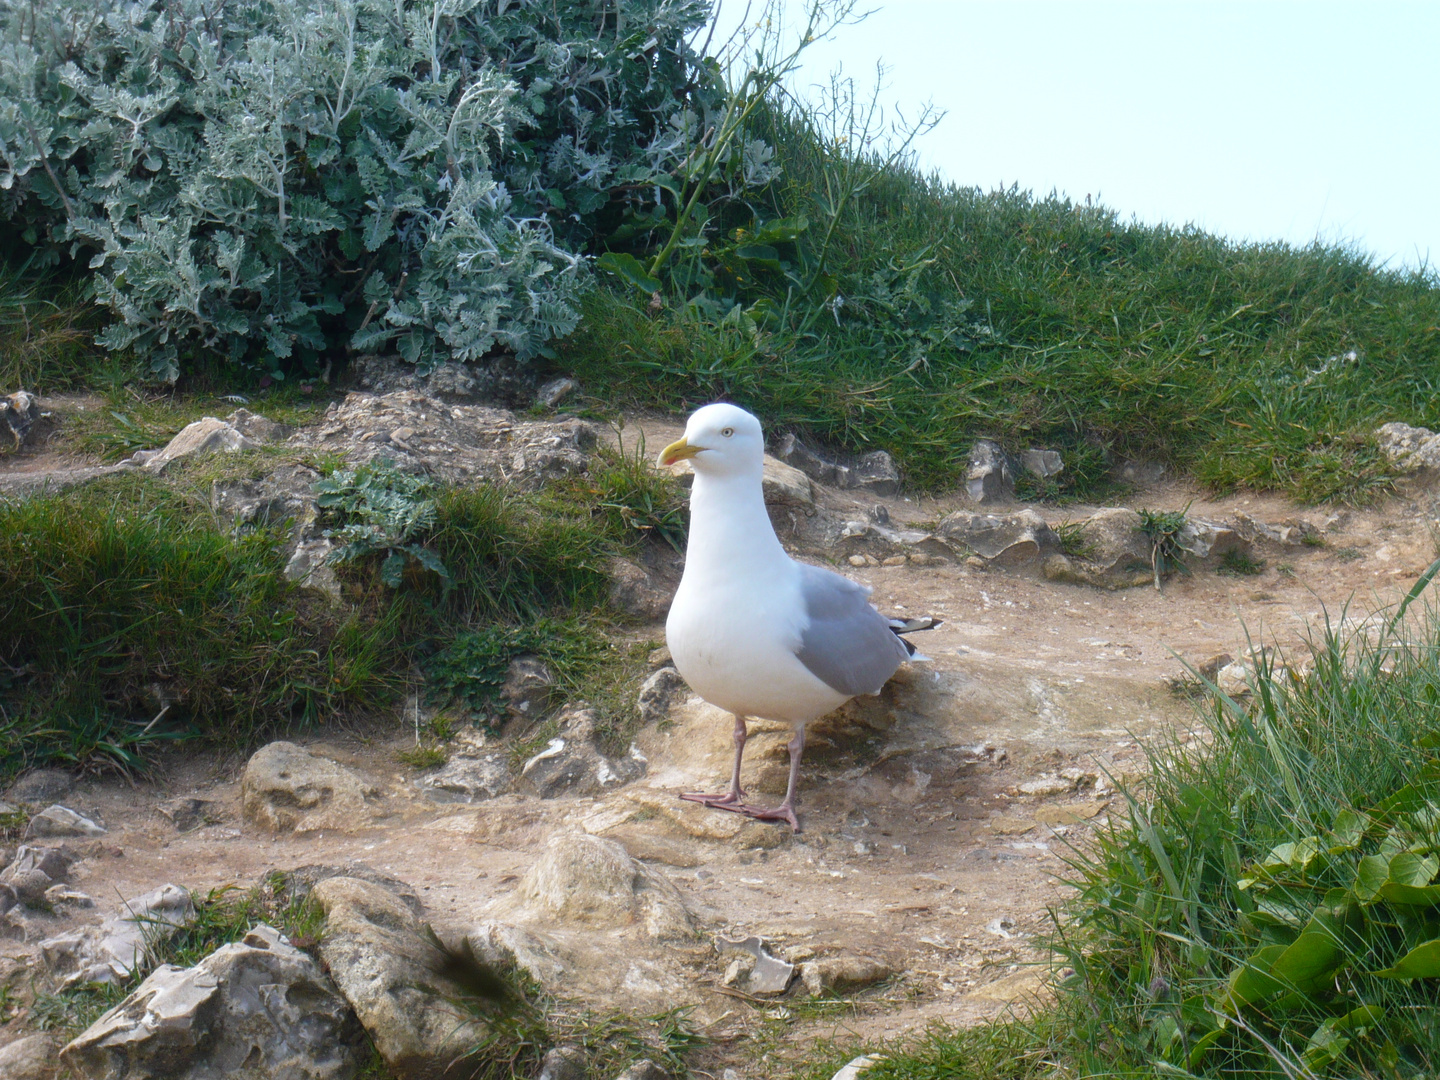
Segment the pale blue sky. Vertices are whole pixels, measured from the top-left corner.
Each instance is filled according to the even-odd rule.
[[[1093,0],[877,0],[869,18],[808,52],[797,86],[823,81],[836,65],[869,85],[878,59],[889,67],[883,99],[909,109],[929,99],[949,114],[920,147],[921,162],[959,183],[987,188],[1015,183],[1042,193],[1054,188],[1081,200],[1091,193],[1128,218],[1196,224],[1235,239],[1348,240],[1397,266],[1440,261],[1440,3],[1331,3],[1296,0],[1105,2]],[[736,18],[744,0],[725,0],[722,21]]]

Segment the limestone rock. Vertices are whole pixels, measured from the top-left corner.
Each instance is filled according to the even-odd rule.
[[[470,364],[451,362],[438,365],[422,375],[415,366],[394,355],[386,356],[377,355],[357,357],[351,362],[359,386],[378,395],[402,391],[410,391],[445,403],[468,402],[483,400],[519,407],[529,406],[535,397],[538,380],[533,364],[520,363],[511,355],[501,354],[486,362]]]
[[[874,958],[847,954],[822,958],[805,962],[800,965],[800,977],[811,997],[831,992],[842,992],[859,989],[887,979],[897,974],[897,969],[891,965]]]
[[[485,1034],[483,1024],[454,1002],[461,990],[437,973],[438,954],[415,915],[387,889],[355,878],[336,877],[319,882],[311,894],[327,916],[319,950],[322,962],[364,1026],[387,1065],[400,1080],[437,1080]]]
[[[1150,569],[1151,544],[1140,531],[1141,517],[1136,511],[1124,508],[1107,508],[1098,511],[1082,523],[1080,532],[1087,549],[1086,560],[1102,571],[1122,571],[1132,568]]]
[[[616,1080],[673,1080],[670,1073],[649,1059],[642,1059],[628,1067],[614,1079]]]
[[[1321,531],[1315,524],[1305,519],[1293,518],[1273,523],[1263,522],[1240,510],[1233,514],[1235,532],[1246,543],[1268,542],[1285,547],[1292,547],[1315,543],[1321,540]]]
[[[57,1045],[53,1037],[47,1032],[23,1037],[0,1048],[0,1076],[8,1080],[53,1080],[57,1071],[56,1055]]]
[[[426,473],[439,480],[466,485],[485,480],[533,491],[554,479],[583,474],[597,439],[593,428],[578,419],[523,420],[507,410],[469,404],[450,404],[414,389],[396,389],[380,394],[353,392],[328,408],[320,424],[302,429],[289,439],[290,446],[340,454],[356,465],[384,459],[407,471]]]
[[[363,1062],[365,1046],[360,1026],[348,1004],[334,989],[314,959],[289,944],[276,930],[262,924],[250,931],[241,942],[224,945],[190,969],[161,965],[130,995],[62,1050],[61,1061],[80,1076],[103,1080],[115,1077],[183,1077],[187,1080],[351,1080]]]
[[[777,460],[802,472],[814,481],[842,489],[850,487],[852,479],[849,467],[832,462],[807,446],[795,434],[787,433],[777,441],[774,454]]]
[[[1009,502],[1014,500],[1014,483],[1017,470],[1014,460],[996,443],[990,440],[980,439],[971,448],[965,482],[965,492],[972,501],[979,504],[988,504]]]
[[[536,397],[537,403],[548,408],[554,408],[579,391],[580,385],[578,381],[571,377],[561,377],[552,380],[542,385],[537,392]]]
[[[213,452],[234,452],[259,448],[261,443],[244,435],[229,423],[214,417],[205,417],[182,428],[159,453],[145,456],[143,467],[151,471],[162,471],[172,462],[184,457]]]
[[[723,937],[717,938],[716,945],[721,951],[738,951],[744,955],[729,966],[723,981],[725,985],[735,987],[753,994],[779,994],[785,992],[795,972],[793,964],[772,956],[760,937],[753,935],[734,941]]]
[[[28,432],[41,415],[38,396],[21,389],[0,399],[0,420],[13,441],[16,451],[21,447]]]
[[[542,715],[548,707],[554,686],[553,676],[544,661],[534,655],[522,655],[511,660],[499,696],[505,702],[507,711],[513,718],[534,719]]]
[[[1037,512],[1027,508],[1014,513],[1002,515],[960,511],[948,515],[936,529],[939,535],[992,561],[1009,565],[1040,559],[1059,550],[1059,538]]]
[[[610,581],[609,600],[614,607],[627,614],[650,621],[661,621],[667,616],[674,593],[673,588],[667,587],[637,564],[615,556],[606,563],[606,570]]]
[[[1376,430],[1377,444],[1390,463],[1404,473],[1440,472],[1440,435],[1427,429],[1396,422],[1384,424]]]
[[[522,970],[547,988],[557,989],[563,985],[567,975],[566,967],[559,957],[559,946],[547,937],[515,926],[492,922],[486,922],[479,925],[466,936],[476,956],[484,962],[499,966],[512,966]]]
[[[512,790],[514,782],[506,753],[499,751],[481,755],[458,755],[453,757],[441,768],[420,780],[420,786],[427,798],[440,803],[473,803],[492,798]]]
[[[371,817],[367,799],[374,794],[374,788],[350,770],[331,760],[312,753],[292,743],[280,741],[264,746],[249,759],[241,783],[243,813],[246,820],[275,832],[289,831],[304,832],[328,829],[343,832],[353,831],[364,826]]]
[[[106,835],[107,830],[66,807],[56,804],[45,809],[31,818],[25,833],[27,839],[88,837],[92,838]]]
[[[1077,780],[1059,776],[1043,776],[1021,784],[1018,789],[1021,794],[1037,797],[1050,797],[1071,792],[1077,787]]]
[[[859,1080],[863,1073],[883,1059],[875,1055],[862,1055],[851,1060],[834,1075],[830,1080]]]
[[[882,449],[863,454],[856,462],[851,472],[851,486],[881,497],[897,496],[901,487],[901,479],[899,471],[890,454]]]
[[[214,803],[209,800],[192,797],[179,796],[164,800],[156,805],[157,812],[170,821],[179,832],[187,832],[204,825],[214,812]]]
[[[1020,456],[1021,465],[1026,471],[1043,479],[1060,474],[1064,468],[1063,459],[1060,453],[1055,451],[1030,448],[1023,451]]]
[[[1215,684],[1220,691],[1231,698],[1238,698],[1250,694],[1250,668],[1242,661],[1233,661],[1219,668],[1214,678]]]
[[[563,1046],[552,1048],[546,1052],[542,1060],[539,1080],[587,1080],[588,1074],[586,1058],[584,1052],[578,1047]]]
[[[637,696],[637,709],[643,726],[661,722],[667,718],[670,709],[675,702],[685,700],[689,694],[689,687],[673,666],[664,666],[651,674],[641,686]]]
[[[279,442],[290,437],[296,429],[240,407],[229,415],[224,420],[244,437],[259,443]]]
[[[585,706],[569,706],[560,715],[560,732],[542,750],[525,763],[521,771],[521,784],[543,799],[565,794],[590,794],[619,786],[643,774],[648,764],[635,748],[626,758],[608,759],[595,746],[595,711]]]
[[[51,802],[68,794],[75,786],[75,778],[64,770],[49,768],[33,769],[21,776],[5,793],[5,798],[12,802],[35,804]]]
[[[582,833],[564,831],[552,837],[542,855],[516,886],[516,898],[536,917],[600,927],[622,927],[638,924],[650,938],[669,939],[692,937],[695,928],[678,890],[662,873],[635,862],[618,842]]]
[[[1183,550],[1201,559],[1222,556],[1231,552],[1245,552],[1250,545],[1234,530],[1228,526],[1190,518],[1177,536],[1177,544]]]
[[[329,594],[337,599],[340,597],[340,587],[329,557],[336,547],[330,537],[306,537],[297,543],[283,571],[287,579]]]
[[[813,492],[809,478],[802,471],[767,455],[763,458],[762,477],[762,490],[765,503],[768,507],[808,508],[813,506]]]
[[[328,864],[310,864],[288,871],[279,873],[285,901],[292,903],[305,900],[321,882],[333,878],[353,878],[376,886],[384,890],[410,910],[417,918],[423,916],[425,909],[413,888],[404,882],[358,862],[352,862],[344,866]],[[270,883],[275,881],[276,873],[265,874],[263,880]]]
[[[153,946],[194,920],[195,910],[189,890],[168,884],[127,902],[99,926],[59,935],[40,942],[40,953],[47,967],[60,978],[65,987],[86,982],[123,984],[133,971],[151,959]]]
[[[213,482],[209,502],[215,514],[235,527],[273,527],[289,521],[296,536],[315,525],[318,515],[314,485],[322,477],[318,471],[298,463],[279,467],[260,478],[241,478]]]

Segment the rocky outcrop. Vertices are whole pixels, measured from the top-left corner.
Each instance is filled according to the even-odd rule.
[[[45,899],[47,892],[66,877],[73,858],[61,849],[21,844],[10,863],[0,874],[0,914],[7,912],[16,905],[33,905]]]
[[[1435,475],[1440,474],[1440,435],[1426,428],[1415,427],[1399,422],[1383,424],[1375,433],[1378,447],[1392,466],[1401,473]]]
[[[541,751],[525,762],[520,775],[520,787],[542,798],[553,798],[563,794],[577,795],[592,794],[615,788],[644,774],[648,763],[635,747],[623,758],[607,758],[595,745],[595,713],[589,707],[578,705],[565,708],[559,716],[560,731]]]
[[[460,1068],[451,1068],[486,1033],[483,1023],[455,1002],[463,996],[460,988],[439,973],[440,955],[412,910],[382,886],[355,878],[337,877],[321,881],[310,893],[327,917],[318,950],[322,962],[370,1036],[378,1052],[398,1080],[434,1080],[465,1075]]]
[[[349,769],[291,743],[281,741],[267,745],[250,757],[241,781],[243,815],[247,821],[274,832],[353,831],[368,824],[372,816],[369,800],[376,792],[373,787]]]
[[[550,838],[543,854],[519,882],[511,908],[527,918],[597,927],[616,928],[637,926],[649,937],[659,939],[681,939],[693,936],[694,926],[678,890],[663,874],[633,860],[619,842],[583,833],[565,831]]]
[[[807,961],[800,965],[799,975],[809,995],[820,996],[827,993],[853,991],[897,975],[897,969],[892,965],[871,957],[851,955],[838,955]]]
[[[642,684],[638,693],[636,706],[642,725],[648,726],[665,720],[673,703],[687,699],[690,692],[687,684],[672,665],[667,664],[652,673]]]
[[[832,460],[809,447],[794,434],[786,433],[775,443],[773,461],[797,470],[812,480],[842,490],[856,490],[882,498],[899,494],[901,486],[900,473],[890,454],[883,450],[871,451],[847,464]]]
[[[101,1080],[117,1077],[181,1076],[195,1080],[351,1080],[363,1062],[365,1043],[354,1013],[311,956],[295,948],[275,930],[262,924],[251,930],[241,942],[224,945],[190,969],[161,965],[130,995],[62,1050],[61,1061],[79,1076]]]
[[[153,962],[153,949],[157,944],[194,920],[195,908],[189,891],[171,883],[127,901],[99,926],[59,935],[40,942],[40,953],[45,964],[64,986],[93,982],[123,985],[135,970]]]
[[[54,1080],[57,1070],[56,1057],[57,1043],[49,1033],[41,1033],[21,1038],[0,1048],[0,1076],[8,1080]]]
[[[1014,484],[1018,471],[1016,461],[993,441],[983,439],[977,441],[971,448],[965,480],[965,491],[971,501],[980,504],[1006,503],[1013,501],[1015,494]]]
[[[510,768],[508,752],[502,749],[486,753],[454,754],[444,766],[420,780],[421,791],[432,801],[443,803],[474,803],[499,796],[512,790],[514,786],[514,778]]]
[[[1060,550],[1059,538],[1036,511],[1027,508],[1014,513],[1003,515],[958,511],[947,516],[937,528],[937,534],[963,550],[975,553],[985,559],[1005,566],[1036,560]]]
[[[82,837],[95,838],[106,834],[106,829],[66,807],[56,804],[33,816],[27,826],[25,835],[27,839],[52,839]]]
[[[596,444],[596,435],[589,425],[572,418],[549,421],[522,420],[508,410],[479,405],[449,404],[415,390],[402,389],[380,394],[353,392],[330,406],[317,426],[301,430],[288,441],[291,446],[342,454],[352,465],[386,459],[408,472],[421,472],[445,481],[469,484],[479,481],[503,483],[526,490],[533,490],[552,480],[584,472],[588,453]]]
[[[619,611],[645,621],[658,622],[666,617],[676,589],[631,561],[613,556],[605,565],[609,583],[609,602]]]

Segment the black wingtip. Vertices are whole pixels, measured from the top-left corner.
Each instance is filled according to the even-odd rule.
[[[941,625],[943,620],[933,617],[926,616],[917,618],[905,619],[889,618],[888,623],[893,632],[898,636],[933,629]]]

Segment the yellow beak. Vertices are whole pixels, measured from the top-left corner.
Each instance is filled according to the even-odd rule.
[[[658,462],[661,466],[670,466],[687,459],[693,458],[705,448],[692,446],[683,438],[665,447],[659,455]]]

